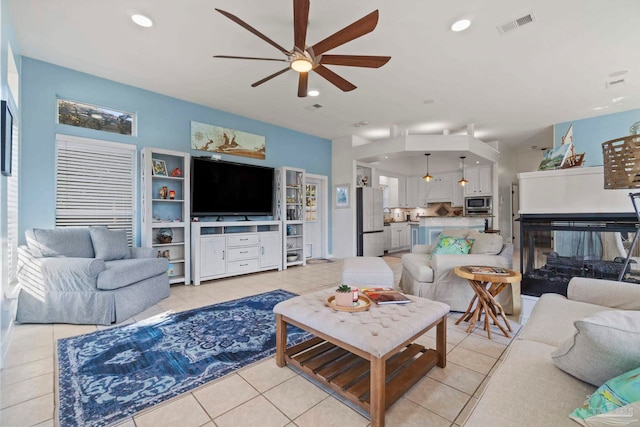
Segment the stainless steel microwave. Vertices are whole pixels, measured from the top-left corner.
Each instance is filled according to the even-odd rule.
[[[492,201],[492,197],[488,196],[483,197],[469,197],[465,198],[465,209],[467,213],[490,213]]]

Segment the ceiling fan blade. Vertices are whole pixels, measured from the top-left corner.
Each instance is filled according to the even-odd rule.
[[[312,47],[316,56],[328,51],[334,48],[364,35],[374,30],[377,24],[379,16],[378,10],[376,10],[332,35],[317,43]]]
[[[308,72],[301,72],[299,74],[298,93],[298,97],[306,97],[307,95],[308,79]]]
[[[386,64],[391,58],[390,56],[373,56],[351,55],[332,55],[326,54],[321,56],[320,64],[347,66],[378,68]]]
[[[356,89],[356,86],[346,80],[327,68],[322,65],[320,65],[313,69],[316,72],[328,81],[343,91],[347,92]]]
[[[273,46],[282,52],[288,55],[291,55],[291,52],[290,52],[266,36],[242,20],[236,16],[230,13],[220,9],[215,8],[215,10],[249,31],[260,38]]]
[[[252,84],[251,87],[256,87],[270,80],[275,77],[276,77],[285,72],[290,70],[290,67],[287,67],[269,76],[268,76],[261,80]]]
[[[215,55],[212,57],[217,58],[237,59],[258,60],[276,61],[281,62],[287,62],[287,60],[283,59],[266,58],[258,57],[233,56],[227,55]]]
[[[294,14],[294,46],[304,53],[305,50],[306,36],[308,23],[308,19],[310,4],[310,0],[293,0]]]

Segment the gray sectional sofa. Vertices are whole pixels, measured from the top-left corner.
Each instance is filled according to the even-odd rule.
[[[579,426],[569,415],[576,409],[582,407],[588,397],[606,381],[640,366],[640,285],[629,283],[575,277],[568,285],[568,297],[556,294],[543,294],[537,303],[529,319],[516,338],[507,349],[502,363],[491,377],[476,406],[463,427],[510,426],[536,427],[541,426]],[[605,419],[592,419],[581,424],[592,426],[619,425],[640,425],[640,401],[631,404],[615,418]]]
[[[18,279],[20,284],[16,320],[21,323],[62,323],[107,325],[120,322],[148,308],[169,295],[168,260],[164,258],[157,258],[152,248],[129,248],[124,230],[110,230],[105,227],[79,228],[69,227],[53,229],[31,229],[26,232],[27,245],[18,248]]]

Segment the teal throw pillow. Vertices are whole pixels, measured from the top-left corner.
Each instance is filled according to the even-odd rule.
[[[442,236],[438,242],[437,246],[433,252],[433,254],[468,254],[472,245],[473,241],[472,239],[468,239],[455,237]]]
[[[595,391],[585,402],[582,407],[575,410],[568,416],[583,426],[600,425],[628,425],[634,421],[638,422],[638,401],[640,401],[640,367],[616,377],[606,382]]]

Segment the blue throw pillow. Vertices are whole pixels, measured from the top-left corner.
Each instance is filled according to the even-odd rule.
[[[472,245],[473,240],[471,239],[443,236],[438,242],[437,246],[433,252],[433,254],[468,254]]]
[[[99,227],[93,226],[88,228],[95,253],[95,257],[107,261],[123,259],[127,259],[131,257],[126,232],[125,230],[110,230],[106,227]]]
[[[638,421],[638,412],[634,413],[633,408],[626,406],[639,401],[640,401],[640,367],[611,379],[598,388],[585,402],[581,408],[578,408],[571,413],[569,417],[583,426],[596,425],[591,423],[599,421],[604,425],[628,425],[632,420]]]

